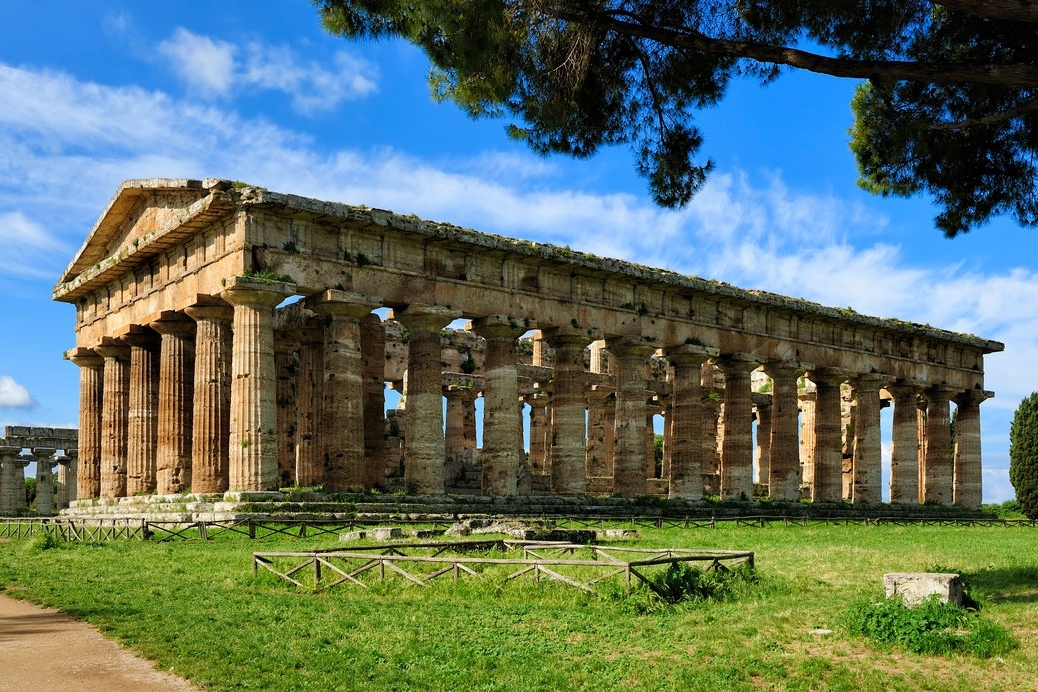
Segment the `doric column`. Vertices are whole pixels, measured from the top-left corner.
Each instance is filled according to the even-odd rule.
[[[294,329],[292,334],[300,342],[297,396],[297,417],[296,426],[297,434],[295,468],[296,483],[302,487],[312,487],[323,483],[324,475],[323,434],[321,427],[323,416],[324,351],[324,335],[323,318],[314,318],[308,325]],[[383,429],[379,427],[380,438]]]
[[[816,395],[815,391],[800,390],[798,394],[798,403],[801,413],[800,419],[801,423],[800,428],[801,437],[800,444],[801,487],[811,488],[814,478],[814,469],[813,454],[815,443],[815,411]]]
[[[772,379],[772,404],[771,408],[768,482],[770,499],[780,501],[799,501],[799,487],[801,481],[799,431],[799,412],[797,390],[797,380],[811,365],[789,362],[776,362],[765,365],[765,370]]]
[[[365,466],[365,487],[383,489],[386,485],[386,450],[384,437],[385,419],[385,330],[381,317],[373,312],[360,318],[363,382],[364,452]]]
[[[814,449],[812,454],[814,471],[812,486],[812,503],[833,503],[842,501],[842,434],[841,385],[848,378],[848,373],[834,368],[823,368],[808,372],[808,376],[816,386],[816,395],[814,425]]]
[[[954,399],[957,408],[955,435],[953,498],[954,505],[975,509],[980,509],[982,501],[981,436],[979,406],[983,401],[992,396],[992,392],[977,389],[973,389],[957,394]]]
[[[952,456],[949,400],[959,391],[947,385],[933,385],[923,393],[927,400],[924,461],[924,475],[923,492],[924,502],[933,502],[946,505],[953,501],[953,460]]]
[[[158,354],[160,338],[153,330],[136,326],[120,339],[130,347],[130,383],[128,412],[127,481],[127,496],[152,493],[156,490],[156,465],[158,424],[159,379]]]
[[[759,366],[759,360],[751,354],[730,354],[719,357],[717,364],[725,374],[725,382],[723,406],[724,425],[721,455],[721,474],[720,495],[721,499],[751,500],[753,496],[752,471],[752,397],[750,372]]]
[[[616,367],[617,384],[614,435],[613,476],[613,493],[628,497],[636,497],[646,495],[648,471],[647,447],[646,364],[658,345],[642,336],[625,336],[606,340],[610,355]]]
[[[16,458],[22,449],[11,446],[0,446],[0,515],[9,515],[14,513],[16,506],[17,485],[16,480]],[[24,498],[24,482],[21,489]]]
[[[65,450],[65,454],[60,456],[55,459],[58,464],[56,478],[55,508],[59,510],[69,506],[70,499],[70,467],[74,463],[70,452],[75,450]]]
[[[706,458],[703,443],[704,410],[701,377],[702,366],[708,359],[717,355],[716,349],[690,344],[669,347],[665,351],[666,357],[673,367],[671,405],[668,417],[671,431],[670,474],[669,498],[675,499],[700,500],[703,495],[703,474],[713,470],[705,468],[704,462]]]
[[[222,298],[234,307],[233,325],[229,460],[229,491],[256,491],[275,490],[277,485],[276,382],[273,351],[273,308],[294,292],[294,285],[279,282],[269,283],[242,277],[228,278]]]
[[[757,482],[766,485],[770,482],[772,414],[772,404],[761,403],[760,398],[767,395],[757,393],[758,400],[755,405],[757,427],[756,432],[756,442]]]
[[[461,452],[475,449],[476,445],[475,426],[475,400],[478,393],[473,387],[460,384],[452,384],[443,387],[443,395],[446,399],[445,440],[445,459],[456,460]]]
[[[394,311],[394,318],[400,321],[409,331],[404,451],[405,475],[405,486],[408,491],[420,494],[443,494],[445,490],[444,466],[445,458],[445,446],[443,430],[441,346],[440,331],[462,315],[459,311],[439,306],[410,305],[402,311]]]
[[[102,430],[103,390],[103,377],[104,359],[93,351],[85,348],[77,348],[70,352],[70,360],[80,368],[79,439],[79,451],[76,495],[80,498],[98,497],[100,493],[100,469]]]
[[[548,472],[546,463],[547,449],[547,443],[550,427],[547,413],[548,395],[540,392],[536,392],[526,397],[531,407],[530,414],[530,434],[529,465],[531,474],[543,475]]]
[[[31,449],[37,463],[36,480],[36,512],[43,517],[53,514],[54,496],[52,468],[55,463],[54,458],[55,449],[38,447]]]
[[[161,335],[159,397],[157,471],[157,494],[165,495],[183,492],[192,487],[192,426],[195,347],[195,322],[181,313],[168,313],[149,325]]]
[[[879,392],[891,379],[883,374],[862,374],[852,379],[855,395],[856,406],[854,435],[852,504],[878,504],[882,501],[881,490],[881,460],[880,403]]]
[[[13,460],[13,482],[11,485],[11,493],[13,500],[13,508],[17,512],[27,509],[28,505],[26,494],[26,484],[25,469],[31,463],[31,459],[27,456],[19,455]]]
[[[608,416],[607,409],[615,406],[614,392],[615,388],[602,385],[592,385],[587,392],[588,410],[588,423],[586,457],[586,473],[588,477],[612,477],[612,443],[614,419]],[[610,420],[607,428],[607,416]]]
[[[306,307],[326,317],[324,357],[325,361],[325,377],[323,389],[325,470],[324,483],[327,489],[337,492],[351,492],[364,491],[367,474],[364,461],[363,366],[361,343],[360,320],[382,302],[366,295],[332,289],[306,300]]]
[[[919,453],[917,396],[924,388],[924,384],[914,380],[900,380],[886,388],[893,398],[894,405],[891,455],[890,502],[917,504],[919,500]]]
[[[570,496],[583,495],[586,491],[585,400],[584,388],[586,374],[583,355],[584,348],[595,338],[583,329],[564,327],[555,327],[544,332],[548,342],[555,351],[555,365],[551,406],[550,458],[551,462],[551,489],[554,494]],[[643,445],[642,438],[638,437],[638,444]],[[644,390],[641,395],[644,403]]]
[[[93,349],[104,358],[104,370],[100,480],[100,496],[106,498],[124,497],[126,492],[127,446],[129,390],[129,363],[130,347],[107,337],[102,344]]]
[[[78,461],[79,453],[78,449],[67,449],[66,454],[69,459],[66,469],[66,483],[68,491],[67,505],[78,498]]]
[[[234,311],[228,305],[200,305],[186,308],[185,312],[196,324],[192,426],[192,471],[191,476],[192,490],[197,493],[222,493],[229,488],[230,393],[232,332],[231,327]]]
[[[655,439],[655,408],[653,400],[646,399],[645,433],[644,437],[645,451],[644,455],[645,459],[645,469],[646,479],[653,478],[657,478]]]
[[[295,452],[297,408],[296,400],[298,377],[296,355],[300,344],[285,330],[275,330],[274,345],[275,370],[277,382],[276,393],[278,441],[278,480],[279,488],[291,487],[295,482],[296,450]]]
[[[472,321],[473,332],[486,339],[484,374],[484,404],[482,467],[482,488],[484,493],[492,495],[518,495],[518,478],[522,453],[516,442],[521,437],[521,418],[517,415],[518,387],[515,342],[525,329],[523,320],[503,315],[493,315]]]

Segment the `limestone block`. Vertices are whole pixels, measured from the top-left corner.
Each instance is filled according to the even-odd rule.
[[[362,531],[351,531],[339,535],[339,539],[341,542],[345,542],[361,540],[365,538],[368,532]]]
[[[965,601],[965,594],[959,575],[946,573],[889,573],[884,575],[883,580],[887,598],[900,594],[906,606],[912,607],[919,604],[933,594],[937,594],[942,602],[949,602],[961,606]]]
[[[403,535],[401,529],[397,527],[382,527],[373,529],[369,532],[372,539],[377,540],[386,540],[395,538],[399,538]]]

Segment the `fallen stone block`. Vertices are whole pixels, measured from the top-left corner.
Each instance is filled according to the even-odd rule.
[[[935,594],[940,598],[941,602],[962,606],[965,601],[965,595],[959,574],[941,573],[887,573],[883,578],[887,599],[897,595],[901,596],[906,606],[913,607]]]
[[[352,541],[363,540],[366,536],[366,531],[350,531],[339,535],[339,540],[343,542]]]
[[[370,537],[376,540],[386,540],[394,538],[399,538],[403,535],[401,529],[396,527],[381,527],[379,528],[375,528],[370,531]]]

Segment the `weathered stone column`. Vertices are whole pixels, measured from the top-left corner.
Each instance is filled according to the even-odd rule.
[[[980,509],[982,501],[982,483],[981,438],[979,405],[993,394],[988,391],[973,389],[957,394],[954,399],[957,409],[955,437],[953,504],[973,509]]]
[[[772,405],[757,402],[755,407],[757,427],[756,438],[757,482],[766,485],[770,482],[771,447],[772,425]],[[757,393],[758,398],[764,395]]]
[[[77,348],[70,352],[70,360],[80,368],[79,439],[79,454],[76,495],[80,498],[98,497],[100,493],[100,464],[101,456],[103,396],[103,377],[104,359],[90,349]]]
[[[610,401],[616,389],[602,385],[592,385],[587,392],[588,410],[588,423],[586,457],[586,472],[588,477],[612,477],[612,447],[613,427],[615,419],[611,417],[607,428],[607,408],[615,407],[615,399]]]
[[[584,495],[586,491],[586,475],[585,464],[586,454],[585,419],[586,401],[584,391],[586,372],[584,365],[584,349],[595,337],[582,329],[566,327],[555,327],[544,332],[548,342],[555,350],[555,365],[551,406],[552,413],[550,426],[551,487],[553,494],[568,496]],[[643,445],[643,438],[638,437],[638,445]]]
[[[530,414],[530,442],[529,459],[530,473],[540,475],[548,474],[547,461],[547,449],[550,426],[547,413],[548,395],[540,392],[536,392],[526,397],[531,407]]]
[[[234,312],[231,307],[218,305],[200,305],[186,308],[185,312],[196,324],[192,426],[192,490],[197,493],[222,493],[229,488],[229,465],[232,322]]]
[[[394,318],[400,321],[409,331],[404,451],[405,487],[409,492],[437,495],[445,493],[444,465],[445,461],[445,445],[443,429],[441,346],[440,331],[462,314],[458,311],[440,306],[410,305],[402,311],[394,311]]]
[[[360,318],[363,382],[364,451],[365,467],[365,487],[383,489],[386,485],[386,451],[384,435],[385,422],[385,329],[379,314],[370,313]]]
[[[13,500],[13,507],[16,512],[26,510],[28,506],[26,494],[26,484],[25,469],[32,462],[28,456],[20,455],[13,460],[13,482],[11,485],[11,493]]]
[[[925,440],[925,451],[923,495],[925,502],[935,502],[941,504],[950,504],[953,499],[953,460],[952,456],[949,400],[958,392],[955,388],[945,385],[933,385],[923,393],[927,400]]]
[[[766,364],[765,369],[773,384],[770,428],[769,463],[768,481],[770,499],[778,501],[799,501],[799,487],[801,482],[799,439],[799,411],[797,389],[797,379],[812,366],[806,364],[787,362],[779,362]]]
[[[475,415],[475,403],[478,393],[473,387],[455,383],[443,387],[443,395],[446,400],[445,441],[445,458],[449,460],[456,460],[462,452],[475,450],[476,446]]]
[[[306,307],[326,317],[324,357],[325,361],[325,378],[323,387],[325,470],[324,482],[326,489],[338,492],[356,492],[364,490],[367,473],[364,458],[364,413],[363,364],[361,343],[360,320],[382,302],[369,296],[333,289],[306,299]]]
[[[294,292],[294,285],[279,282],[267,283],[242,277],[233,277],[227,280],[223,298],[234,307],[233,329],[231,395],[231,415],[229,451],[229,491],[256,491],[277,490],[276,384],[273,350],[273,308]]]
[[[128,412],[127,481],[127,496],[152,493],[156,490],[156,468],[158,421],[159,380],[158,354],[160,337],[151,329],[136,327],[120,339],[130,347],[130,384]]]
[[[68,506],[73,501],[77,499],[78,485],[78,449],[69,449],[65,451],[69,461],[65,468],[66,472],[67,500],[64,506]]]
[[[472,330],[486,340],[484,375],[484,405],[482,471],[482,489],[486,495],[518,495],[518,479],[521,460],[521,449],[515,445],[521,434],[521,419],[517,414],[516,405],[519,398],[515,346],[516,339],[525,331],[523,320],[503,315],[494,315],[472,321]]]
[[[902,380],[886,387],[894,400],[891,458],[890,503],[919,503],[919,453],[917,396],[926,385],[914,380]]]
[[[647,398],[646,403],[645,430],[644,442],[645,446],[645,469],[646,479],[652,478],[657,479],[655,445],[655,431],[654,422],[655,416],[654,407],[654,401]],[[646,395],[650,394],[647,390]]]
[[[606,340],[611,358],[616,367],[617,382],[614,436],[613,477],[613,493],[628,497],[644,496],[647,492],[648,466],[646,432],[647,423],[646,388],[646,367],[648,359],[657,348],[657,344],[643,336],[626,336]]]
[[[800,431],[801,435],[800,446],[801,481],[802,494],[804,487],[808,489],[807,497],[811,497],[809,491],[814,479],[814,467],[813,454],[815,443],[815,413],[816,391],[799,390],[798,395],[798,403],[801,413],[800,422],[801,420]]]
[[[75,450],[65,450],[65,454],[57,457],[55,460],[58,464],[56,478],[55,507],[59,510],[69,506],[70,499],[69,472],[71,463],[74,463],[70,452]]]
[[[16,458],[22,449],[12,446],[0,446],[0,515],[9,515],[14,513],[16,508],[16,500],[18,488],[16,478]],[[23,499],[24,497],[24,481],[21,487]]]
[[[759,360],[751,354],[730,354],[721,356],[716,362],[725,375],[724,402],[724,425],[721,455],[721,480],[720,495],[721,499],[751,500],[753,496],[752,469],[753,450],[752,445],[752,398],[750,372],[759,366]]]
[[[704,410],[701,377],[702,366],[708,359],[717,355],[716,349],[690,344],[668,347],[665,352],[666,357],[673,367],[672,405],[670,409],[671,445],[669,498],[675,499],[700,500],[703,496],[703,474],[713,470],[706,468],[703,441]]]
[[[55,449],[38,447],[31,450],[36,460],[37,467],[36,478],[36,510],[39,515],[46,516],[53,514],[54,484],[52,469],[55,463],[54,457]]]
[[[296,402],[298,378],[296,355],[300,344],[284,330],[275,330],[274,346],[275,368],[277,383],[276,391],[278,430],[278,479],[280,488],[290,487],[295,483],[297,406]]]
[[[879,391],[890,381],[889,377],[879,374],[863,374],[852,379],[852,384],[855,390],[856,412],[855,419],[855,441],[853,453],[853,479],[852,504],[879,504],[881,500],[881,460],[880,403]]]
[[[105,359],[103,389],[100,494],[102,498],[113,498],[126,496],[129,384],[129,347],[113,339],[106,338],[103,344],[93,349]]]
[[[149,325],[161,335],[158,432],[157,477],[156,494],[165,495],[188,491],[192,485],[192,426],[195,347],[195,322],[181,313],[168,313]]]
[[[823,368],[808,372],[808,377],[816,384],[816,398],[814,424],[814,449],[812,454],[814,471],[812,486],[812,503],[837,503],[842,501],[842,434],[841,385],[848,378],[848,373],[834,368]]]
[[[311,324],[293,330],[293,336],[300,342],[299,359],[299,376],[297,394],[298,415],[296,424],[297,434],[295,475],[297,484],[302,487],[310,487],[323,484],[324,475],[323,431],[321,425],[323,418],[324,338],[323,318],[315,318]],[[383,428],[379,428],[380,438]]]

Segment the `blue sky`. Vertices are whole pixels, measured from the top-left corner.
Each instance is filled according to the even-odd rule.
[[[610,256],[857,310],[976,334],[1006,342],[1006,352],[987,358],[987,385],[997,396],[982,406],[986,502],[1013,496],[1008,477],[1008,423],[1019,400],[1038,387],[1038,277],[1033,268],[1038,235],[1000,220],[961,238],[946,240],[932,225],[934,210],[928,199],[894,200],[873,197],[855,187],[856,171],[847,143],[853,83],[791,72],[764,89],[752,82],[736,84],[723,104],[696,118],[716,168],[707,186],[687,209],[669,212],[653,207],[627,149],[610,149],[587,161],[538,157],[504,136],[505,121],[470,121],[454,105],[432,103],[425,81],[429,67],[423,54],[403,43],[349,43],[324,33],[309,1],[132,3],[115,0],[5,0],[0,6],[0,259],[0,424],[76,425],[79,373],[60,354],[74,344],[73,306],[50,301],[52,287],[122,180],[147,177],[226,177],[302,195],[375,207]]]

